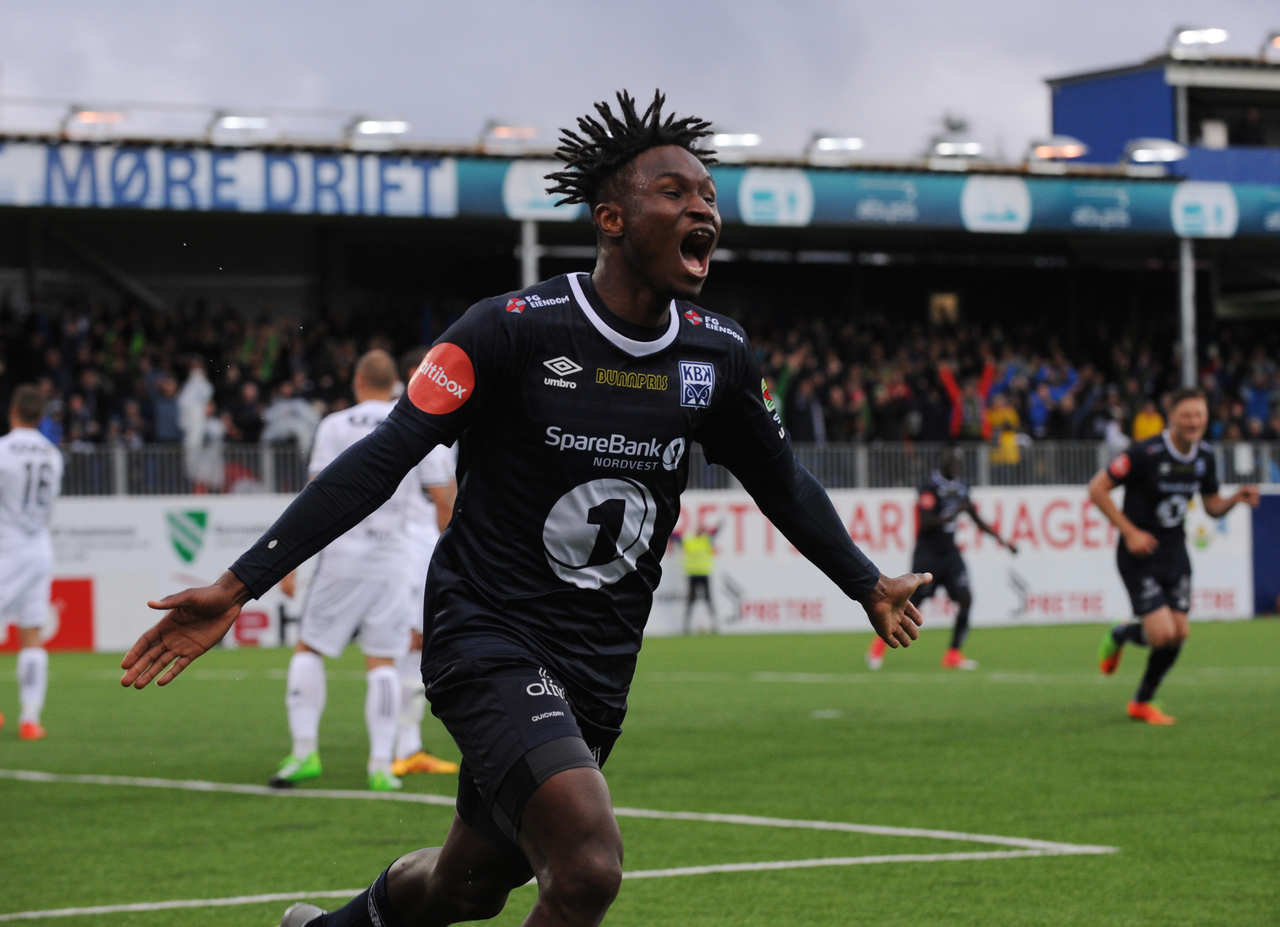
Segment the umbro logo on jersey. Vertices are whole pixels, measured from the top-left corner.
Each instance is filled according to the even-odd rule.
[[[566,356],[561,356],[544,362],[545,366],[554,373],[561,377],[574,374],[584,369]]]
[[[710,362],[679,361],[679,369],[681,386],[680,393],[680,403],[682,407],[699,408],[709,408],[715,381],[715,368]]]
[[[544,378],[544,384],[561,388],[576,389],[577,383],[563,378],[580,372],[583,368],[565,356],[561,356],[544,362],[545,366],[558,376],[554,378],[550,377]]]
[[[698,325],[702,323],[702,317],[692,309],[690,309],[683,314],[686,319],[693,325]]]
[[[527,304],[525,300],[520,298],[510,298],[506,304],[505,309],[508,312],[514,312],[519,314],[523,312]]]

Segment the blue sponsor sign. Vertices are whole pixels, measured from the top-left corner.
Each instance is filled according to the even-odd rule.
[[[16,142],[0,145],[0,205],[453,218],[463,216],[578,222],[589,218],[582,205],[556,206],[543,178],[560,164],[549,160],[435,156],[425,154]],[[1058,233],[1178,235],[1197,238],[1280,235],[1280,185],[1165,180],[1137,181],[1121,177],[1042,176],[717,165],[712,170],[725,223],[777,227],[827,226],[961,230],[982,234]]]

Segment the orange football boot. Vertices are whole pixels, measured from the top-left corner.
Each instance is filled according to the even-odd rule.
[[[1131,701],[1128,705],[1128,714],[1131,719],[1141,721],[1155,725],[1173,725],[1177,719],[1161,711],[1155,703]]]
[[[883,664],[884,655],[887,649],[887,645],[884,640],[877,636],[873,638],[865,656],[866,662],[869,669],[874,670],[880,669]]]
[[[45,738],[47,734],[46,730],[37,722],[28,721],[20,723],[19,732],[19,739],[29,741],[39,740]]]

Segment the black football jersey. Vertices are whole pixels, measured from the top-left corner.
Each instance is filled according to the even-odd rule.
[[[440,539],[430,568],[424,633],[430,650],[449,650],[462,639],[497,638],[520,643],[561,664],[556,668],[612,702],[624,698],[661,570],[659,561],[680,513],[679,496],[687,481],[690,443],[700,441],[709,459],[725,463],[772,458],[788,450],[788,438],[763,389],[763,381],[740,326],[685,302],[673,302],[667,326],[659,331],[629,325],[604,307],[586,274],[557,277],[532,288],[475,304],[435,345],[413,377],[391,417],[410,429],[443,443],[459,438],[458,497],[450,527]]]
[[[959,514],[966,509],[969,502],[969,488],[961,479],[949,480],[942,476],[940,472],[934,471],[918,488],[918,506],[921,510],[934,511],[943,519],[940,525],[927,529],[922,526],[919,535],[920,541],[954,541],[954,535]]]
[[[1187,455],[1178,454],[1166,432],[1135,445],[1112,461],[1106,470],[1112,479],[1125,487],[1123,513],[1138,527],[1158,537],[1183,537],[1185,513],[1195,493],[1205,496],[1217,494],[1219,489],[1215,460],[1211,445],[1202,441]]]

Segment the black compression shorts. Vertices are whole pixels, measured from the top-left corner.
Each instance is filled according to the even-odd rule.
[[[1134,615],[1141,617],[1167,606],[1174,611],[1185,613],[1190,611],[1192,570],[1184,539],[1161,540],[1160,546],[1151,556],[1138,557],[1129,552],[1122,541],[1117,550],[1117,568],[1130,597]]]
[[[955,601],[961,591],[969,592],[970,584],[967,568],[958,548],[948,540],[948,542],[919,542],[913,552],[911,572],[928,572],[933,574],[933,582],[919,588],[911,600],[917,604],[931,597],[939,587],[945,588],[948,597]]]
[[[432,710],[456,741],[462,754],[456,812],[467,825],[500,848],[522,857],[516,839],[523,808],[538,786],[557,773],[576,767],[602,768],[620,732],[624,710],[612,708],[569,690],[532,655],[505,644],[503,650],[433,662],[438,669],[424,681]]]

